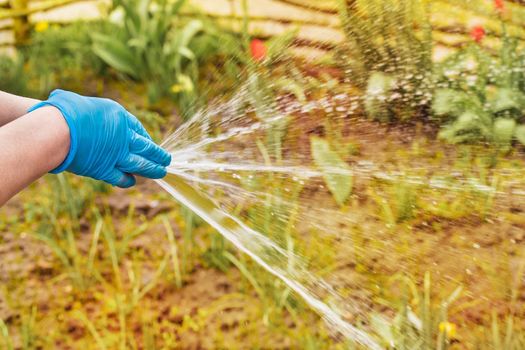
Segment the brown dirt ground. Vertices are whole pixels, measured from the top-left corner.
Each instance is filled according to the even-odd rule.
[[[507,197],[496,203],[497,212],[492,212],[488,219],[473,213],[463,218],[451,219],[422,216],[396,227],[398,237],[413,236],[409,241],[413,249],[407,250],[405,256],[385,256],[384,251],[371,251],[364,261],[358,262],[341,257],[341,266],[332,276],[332,281],[354,290],[353,299],[366,303],[378,296],[367,288],[374,282],[382,281],[400,270],[411,271],[420,281],[424,271],[433,271],[436,286],[450,291],[461,282],[465,290],[457,308],[450,311],[451,321],[469,329],[489,324],[492,309],[503,317],[512,309],[522,323],[524,319],[525,288],[521,277],[514,275],[520,264],[525,241],[525,203],[522,198]],[[152,322],[169,332],[177,325],[180,332],[173,334],[174,348],[187,349],[221,348],[220,344],[242,344],[243,339],[249,339],[245,332],[258,332],[260,348],[298,348],[288,337],[271,331],[276,329],[264,323],[260,313],[260,304],[253,292],[240,293],[241,277],[238,271],[231,269],[225,273],[197,263],[182,289],[177,289],[170,283],[162,282],[137,306],[149,311],[147,322]],[[85,326],[77,321],[64,321],[56,310],[68,311],[81,305],[90,318],[98,319],[108,312],[101,305],[109,302],[103,294],[108,291],[96,284],[89,289],[90,295],[77,295],[57,265],[57,259],[49,249],[30,235],[35,226],[13,233],[7,224],[0,227],[0,284],[0,317],[8,324],[15,324],[20,321],[16,310],[31,304],[37,305],[40,318],[45,320],[50,332],[66,332],[62,339],[74,339],[53,344],[58,349],[75,349],[80,344],[89,344],[91,338]],[[359,145],[359,153],[350,160],[371,160],[378,164],[395,162],[396,152],[418,143],[424,150],[424,157],[431,158],[443,151],[454,159],[456,151],[437,142],[427,141],[428,132],[420,129],[386,126],[356,118],[345,136]],[[136,211],[133,218],[137,226],[146,221],[155,219],[159,214],[172,212],[178,208],[164,197],[159,200],[157,186],[151,183],[141,182],[132,196],[120,190],[113,190],[109,196],[100,198],[99,205],[107,205],[111,210],[116,226],[120,225],[132,204]],[[377,241],[383,234],[386,241],[396,242],[393,232],[384,230],[384,225],[373,212],[377,212],[377,208],[366,196],[366,185],[357,183],[355,203],[352,207],[362,219],[361,233],[375,232]],[[147,257],[157,257],[167,250],[161,223],[157,222],[144,233],[132,241],[130,247]],[[24,205],[30,199],[21,194],[2,208],[2,216],[24,218]],[[318,129],[318,122],[313,121],[311,126],[306,121],[297,141],[298,145],[309,144],[302,138],[323,132]],[[87,252],[93,227],[86,225],[77,239],[81,251]],[[509,302],[510,286],[504,283],[517,278],[517,303],[513,305]],[[118,332],[117,314],[112,310],[107,321],[107,330]],[[144,320],[132,319],[136,334],[142,334],[141,325]],[[329,203],[326,193],[314,193],[321,203]],[[177,222],[172,222],[178,241],[182,237]],[[460,340],[456,348],[469,348],[468,343]],[[147,265],[145,275],[153,273],[155,266]],[[357,268],[366,268],[368,274],[356,273]],[[295,327],[288,317],[284,317],[290,328]],[[199,235],[207,232],[196,232],[196,240],[204,240]],[[304,322],[317,324],[308,316]],[[245,348],[255,348],[258,344],[252,343]],[[486,276],[500,276],[493,281]],[[388,307],[381,311],[392,312]]]

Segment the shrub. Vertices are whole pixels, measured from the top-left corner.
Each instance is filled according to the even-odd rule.
[[[24,71],[24,60],[19,56],[13,58],[6,56],[0,56],[0,90],[9,92],[15,94],[24,95],[27,91],[27,80]]]
[[[479,40],[463,49],[440,65],[437,70],[437,79],[440,87],[435,93],[432,109],[435,115],[441,118],[445,125],[439,135],[443,139],[453,143],[485,141],[507,150],[514,139],[525,145],[525,50],[519,51],[517,39],[509,37],[504,30],[501,49],[498,56],[494,57],[479,45]]]
[[[150,0],[143,1],[135,0],[128,1],[116,0],[112,3],[114,8],[113,15],[114,20],[113,29],[110,33],[97,33],[93,35],[93,50],[104,62],[124,75],[147,84],[150,102],[157,102],[161,97],[168,96],[176,98],[183,105],[189,105],[197,95],[197,84],[199,73],[199,67],[203,60],[216,52],[217,45],[213,28],[204,25],[203,20],[196,19],[185,22],[179,15],[186,0],[170,2],[163,0],[158,1]]]
[[[91,47],[92,43],[90,33],[94,30],[99,30],[104,27],[104,23],[98,22],[75,22],[66,26],[50,25],[46,23],[38,25],[32,36],[31,42],[22,50],[28,59],[28,70],[38,83],[36,91],[40,96],[47,96],[50,90],[59,86],[74,86],[83,80],[79,78],[87,69],[96,72],[100,71],[103,63],[92,52]]]
[[[428,10],[422,2],[414,0],[402,1],[376,0],[372,1],[358,0],[340,0],[340,15],[347,41],[342,56],[347,74],[353,83],[365,91],[365,109],[369,117],[383,121],[398,120],[405,120],[426,112],[431,101],[432,31],[429,20]]]

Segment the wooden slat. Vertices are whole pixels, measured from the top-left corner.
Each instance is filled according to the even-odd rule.
[[[54,9],[62,7],[66,5],[74,3],[80,0],[49,0],[47,1],[43,1],[34,6],[30,6],[26,8],[14,9],[4,10],[0,11],[0,20],[9,18],[13,18],[27,16],[35,13],[44,12]]]
[[[323,47],[328,43],[333,46],[345,38],[340,33],[340,21],[336,10],[339,0],[249,0],[248,5],[251,22],[250,28],[253,34],[260,36],[270,36],[291,26],[300,25],[299,41],[303,43],[309,42],[313,47]],[[489,32],[490,36],[497,36],[501,35],[500,19],[494,9],[492,1],[480,0],[440,0],[431,2],[432,14],[432,22],[436,32],[436,43],[453,48],[471,40],[469,36],[470,27],[475,24],[483,24]],[[221,20],[221,23],[227,23],[232,20],[232,29],[240,30],[239,22],[242,14],[241,0],[194,0],[193,3],[201,8],[207,15]],[[512,35],[525,39],[525,7],[516,2],[505,2],[507,8],[505,18],[508,23],[508,32]],[[486,42],[491,42],[489,37]]]
[[[330,14],[337,14],[337,10],[338,10],[337,6],[336,1],[332,0],[321,1],[311,0],[276,0],[276,2],[286,3],[294,6],[310,10],[317,12],[322,12]]]
[[[34,13],[29,19],[34,23],[42,21],[65,24],[72,22],[72,19],[85,21],[88,20],[94,20],[100,18],[102,14],[101,10],[100,1],[88,0],[79,0],[65,6],[58,7],[46,12],[42,12]]]
[[[294,26],[301,28],[295,44],[301,47],[304,52],[309,45],[315,53],[322,49],[329,49],[344,40],[337,11],[339,0],[248,0],[249,15],[251,19],[250,30],[253,35],[267,37],[277,34]],[[468,35],[470,26],[477,23],[484,25],[490,34],[486,42],[492,43],[491,38],[501,35],[499,18],[494,10],[492,1],[484,0],[420,0],[431,1],[433,10],[432,21],[436,31],[436,41],[442,46],[457,47],[470,40]],[[24,10],[8,10],[0,7],[0,19],[27,17],[33,21],[49,20],[56,21],[58,17],[64,21],[72,21],[84,11],[69,11],[67,7],[76,2],[90,0],[30,0],[29,8]],[[190,0],[194,7],[198,8],[208,17],[213,18],[235,30],[241,30],[241,22],[243,17],[242,4],[243,0]],[[505,2],[506,8],[505,18],[508,23],[508,33],[525,40],[525,0],[511,0]],[[110,0],[91,0],[90,4],[85,6],[96,8],[98,3],[106,3]],[[199,14],[191,9],[183,14],[190,17]],[[92,17],[100,12],[93,11]],[[0,0],[1,5],[7,0]],[[43,16],[44,11],[50,15]],[[75,16],[69,16],[72,12]]]
[[[339,22],[331,20],[327,20],[322,18],[294,19],[285,17],[285,16],[274,17],[262,15],[250,15],[250,22],[275,22],[291,26],[314,25],[332,28],[339,29]],[[203,16],[224,22],[233,22],[238,23],[243,21],[243,17],[239,15],[208,13],[197,12],[192,10],[188,11],[183,11],[181,16],[188,17],[194,17]]]

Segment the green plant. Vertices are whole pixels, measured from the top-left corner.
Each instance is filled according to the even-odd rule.
[[[182,279],[180,263],[178,252],[177,245],[174,234],[168,219],[165,217],[163,220],[167,235],[170,246],[170,250],[172,261],[173,269],[175,276],[175,281],[177,288],[181,288],[183,283]]]
[[[493,309],[492,316],[490,340],[489,345],[491,349],[498,350],[516,350],[525,348],[525,333],[520,322],[516,322],[517,320],[516,310],[520,310],[518,304],[518,300],[520,292],[521,283],[525,270],[525,263],[521,261],[518,265],[514,280],[511,284],[510,297],[510,302],[511,306],[510,311],[505,317],[503,327],[496,311]]]
[[[506,318],[503,324],[504,330],[495,312],[494,311],[492,315],[491,332],[491,339],[490,343],[491,349],[498,350],[514,350],[523,349],[525,346],[525,335],[522,331],[518,331],[515,326],[515,317],[511,315]]]
[[[107,347],[103,339],[99,333],[96,329],[96,328],[92,321],[82,312],[78,310],[73,311],[73,316],[84,324],[87,329],[94,339],[97,345],[100,350],[107,350]]]
[[[220,51],[226,58],[226,71],[230,72],[231,78],[235,81],[239,80],[239,76],[245,77],[246,100],[255,110],[257,116],[262,122],[270,122],[265,146],[270,150],[270,155],[278,164],[282,159],[282,141],[286,133],[288,118],[275,118],[278,108],[275,97],[280,93],[293,93],[298,100],[305,100],[304,82],[290,58],[288,49],[297,35],[298,29],[294,28],[272,37],[264,41],[251,34],[250,29],[250,18],[248,10],[248,1],[242,0],[242,19],[240,36],[232,35],[222,35],[221,39],[222,45]],[[287,74],[273,74],[279,64],[285,65]]]
[[[341,57],[347,74],[353,83],[365,91],[364,98],[364,106],[369,117],[380,121],[406,120],[425,113],[431,101],[432,33],[429,17],[428,3],[423,1],[356,0],[352,1],[339,0],[341,22],[347,39]]]
[[[376,187],[369,187],[369,194],[371,198],[376,204],[380,210],[381,217],[386,224],[390,227],[395,227],[397,224],[414,218],[418,204],[418,195],[422,188],[409,179],[400,178],[388,183],[376,190]],[[380,185],[381,181],[376,184]]]
[[[195,243],[193,234],[196,227],[199,223],[199,218],[189,209],[185,207],[181,207],[181,213],[184,219],[183,242],[181,258],[182,259],[181,266],[182,270],[184,274],[189,274],[193,270],[194,264],[193,254]]]
[[[188,107],[198,95],[197,90],[197,84],[199,76],[199,67],[202,62],[216,51],[217,43],[213,40],[215,37],[214,30],[204,25],[203,20],[195,19],[188,21],[183,21],[179,14],[186,0],[179,0],[172,2],[165,0],[129,1],[115,0],[113,3],[114,17],[122,16],[121,20],[116,20],[111,33],[99,33],[93,34],[93,51],[108,65],[130,78],[146,83],[150,102],[157,102],[161,97],[170,96],[178,99],[179,103]]]
[[[37,307],[33,305],[26,309],[20,314],[20,323],[16,333],[19,336],[11,335],[5,322],[0,318],[0,348],[8,350],[14,350],[15,348],[16,340],[20,341],[20,344],[16,346],[17,349],[29,350],[41,348],[41,337],[37,327]]]
[[[322,173],[327,186],[337,203],[342,207],[352,192],[353,182],[352,169],[331,147],[328,141],[315,137],[311,139],[311,148],[314,161],[317,167]]]
[[[232,78],[238,78],[238,76],[245,68],[249,76],[260,75],[276,67],[276,64],[284,62],[289,56],[287,50],[295,39],[298,33],[298,28],[293,28],[282,33],[282,34],[273,36],[265,41],[255,37],[250,33],[250,17],[248,9],[248,1],[242,0],[242,16],[241,31],[240,35],[224,35],[220,38],[222,42],[220,52],[226,55],[230,59],[226,63],[233,74]],[[235,65],[232,68],[231,64]],[[257,91],[250,91],[254,93]]]
[[[4,321],[0,318],[0,336],[3,342],[3,344],[7,350],[14,350],[14,346],[10,336],[8,328]]]
[[[78,78],[85,75],[86,69],[97,74],[102,68],[102,62],[91,50],[92,41],[89,34],[95,30],[106,30],[107,26],[102,22],[76,22],[64,26],[54,25],[48,25],[33,33],[30,44],[23,48],[24,55],[28,60],[28,71],[31,79],[39,83],[34,85],[38,87],[35,92],[42,97],[46,97],[50,90],[59,86],[72,89],[81,89],[85,87],[78,84],[84,80]]]
[[[60,174],[55,177],[49,178],[49,182],[53,190],[51,206],[44,205],[40,214],[48,224],[42,225],[33,235],[48,246],[53,252],[63,265],[67,271],[74,285],[80,289],[84,289],[86,285],[83,266],[83,262],[78,252],[77,244],[75,238],[75,233],[80,230],[79,220],[87,204],[91,199],[90,195],[77,191],[77,194],[73,194],[73,186],[69,177],[63,174]],[[31,214],[27,220],[31,220]]]
[[[21,55],[17,56],[13,58],[6,56],[1,55],[0,58],[0,90],[20,95],[27,93],[27,81],[26,74],[24,70],[24,60]]]
[[[435,115],[441,118],[446,124],[438,136],[451,143],[474,142],[482,141],[490,143],[504,150],[508,150],[515,139],[525,145],[525,50],[518,51],[518,40],[509,36],[502,20],[503,36],[498,57],[492,57],[490,53],[479,45],[474,43],[461,50],[437,67],[436,72],[438,83],[440,87],[435,93],[432,109]]]
[[[227,271],[231,264],[231,263],[227,257],[228,252],[226,246],[226,242],[224,238],[220,233],[214,232],[211,236],[211,244],[209,249],[205,252],[203,256],[206,262],[211,266],[225,272]]]
[[[36,327],[37,311],[37,307],[33,305],[30,309],[28,313],[24,313],[21,318],[20,333],[22,341],[22,349],[33,349],[37,348],[36,344],[38,336]]]
[[[394,281],[399,282],[405,291],[402,295],[402,299],[397,306],[397,313],[393,319],[389,320],[378,314],[371,314],[371,326],[387,349],[406,350],[445,350],[449,348],[451,342],[456,336],[456,325],[448,321],[448,310],[451,304],[458,299],[462,291],[462,286],[458,287],[445,299],[437,305],[432,305],[431,294],[431,280],[430,273],[426,272],[423,283],[423,291],[419,292],[415,283],[406,276],[395,276]],[[408,301],[412,300],[415,307]]]

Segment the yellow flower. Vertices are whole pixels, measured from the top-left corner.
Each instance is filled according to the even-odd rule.
[[[177,78],[177,83],[173,85],[172,85],[170,89],[172,93],[176,94],[182,92],[193,92],[194,90],[194,86],[193,82],[190,77],[187,76],[183,74],[180,74]]]
[[[447,337],[449,339],[455,339],[456,337],[457,332],[457,328],[455,324],[448,322],[444,321],[446,322],[441,322],[439,325],[439,329],[440,333],[444,333]]]
[[[171,92],[175,94],[179,93],[183,91],[183,87],[179,84],[175,84],[171,86]]]
[[[38,22],[35,26],[35,31],[41,33],[39,32],[43,32],[49,29],[49,22],[45,21],[41,21],[43,22]]]

